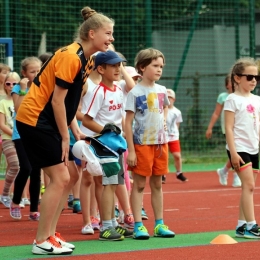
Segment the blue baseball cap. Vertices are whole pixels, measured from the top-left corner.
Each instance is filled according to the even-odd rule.
[[[110,64],[112,65],[121,62],[126,62],[126,60],[119,57],[117,53],[113,51],[109,50],[105,52],[101,52],[96,55],[95,60],[95,65],[94,69],[96,69],[99,65],[106,64]]]

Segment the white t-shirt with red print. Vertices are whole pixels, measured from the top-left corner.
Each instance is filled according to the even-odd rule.
[[[103,126],[108,123],[112,123],[112,122],[116,125],[122,130],[123,106],[123,93],[120,87],[114,85],[113,89],[109,88],[103,84],[101,82],[93,91],[89,96],[88,94],[85,100],[84,98],[84,105],[86,110],[85,114],[87,114],[92,117],[94,121]],[[87,128],[81,124],[80,128],[82,132],[89,136],[93,136],[95,133]]]
[[[234,122],[234,130],[233,128],[234,135],[234,139],[235,147],[237,152],[245,152],[253,155],[259,153],[259,125],[260,103],[260,97],[252,94],[248,97],[240,96],[232,92],[227,98],[224,104],[224,111],[230,111],[235,113]],[[228,144],[226,147],[229,150]]]

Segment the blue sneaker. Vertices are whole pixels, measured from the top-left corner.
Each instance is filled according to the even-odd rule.
[[[144,208],[143,207],[141,212],[142,220],[148,220],[148,217],[146,212]]]
[[[258,225],[256,224],[249,230],[245,229],[244,236],[246,238],[250,238],[254,239],[254,238],[258,239],[260,238],[260,234]]]
[[[81,205],[79,200],[75,201],[73,201],[73,213],[81,213]]]
[[[245,233],[246,225],[247,224],[243,224],[242,226],[236,228],[236,231],[235,236],[238,237],[243,238]]]
[[[167,238],[174,237],[175,235],[175,233],[173,231],[169,230],[168,226],[167,226],[163,224],[158,224],[154,229],[154,236],[157,237],[163,237]]]
[[[146,226],[141,226],[137,228],[137,229],[138,230],[134,229],[133,236],[134,239],[146,240],[150,238],[148,237],[150,237],[148,232],[146,228],[144,227]]]

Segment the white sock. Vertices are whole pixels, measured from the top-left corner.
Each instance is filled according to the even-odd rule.
[[[117,222],[116,218],[112,218],[112,225],[114,228],[118,226],[118,222]]]
[[[247,223],[245,220],[238,220],[238,224],[237,227],[240,227]]]
[[[108,229],[108,228],[114,226],[112,224],[112,220],[104,220],[106,221],[102,221],[102,225],[100,229],[101,229],[101,231]]]
[[[252,228],[256,223],[256,221],[250,221],[252,222],[247,222],[247,230],[253,229]]]

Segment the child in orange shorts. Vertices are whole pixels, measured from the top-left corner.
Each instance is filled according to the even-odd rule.
[[[144,188],[146,183],[146,177],[150,177],[151,199],[155,219],[154,230],[154,237],[174,237],[175,233],[168,228],[164,223],[163,218],[163,202],[162,183],[161,179],[164,174],[168,173],[168,141],[166,127],[167,106],[169,105],[166,88],[155,83],[160,78],[165,61],[164,56],[161,52],[150,47],[149,49],[141,50],[137,55],[135,59],[136,69],[138,73],[142,75],[142,79],[128,94],[125,108],[126,112],[125,127],[125,133],[128,146],[128,155],[127,159],[128,169],[133,172],[133,185],[130,199],[135,222],[133,236],[134,239],[149,239],[150,235],[143,224],[141,214]],[[134,129],[132,129],[134,120]]]

